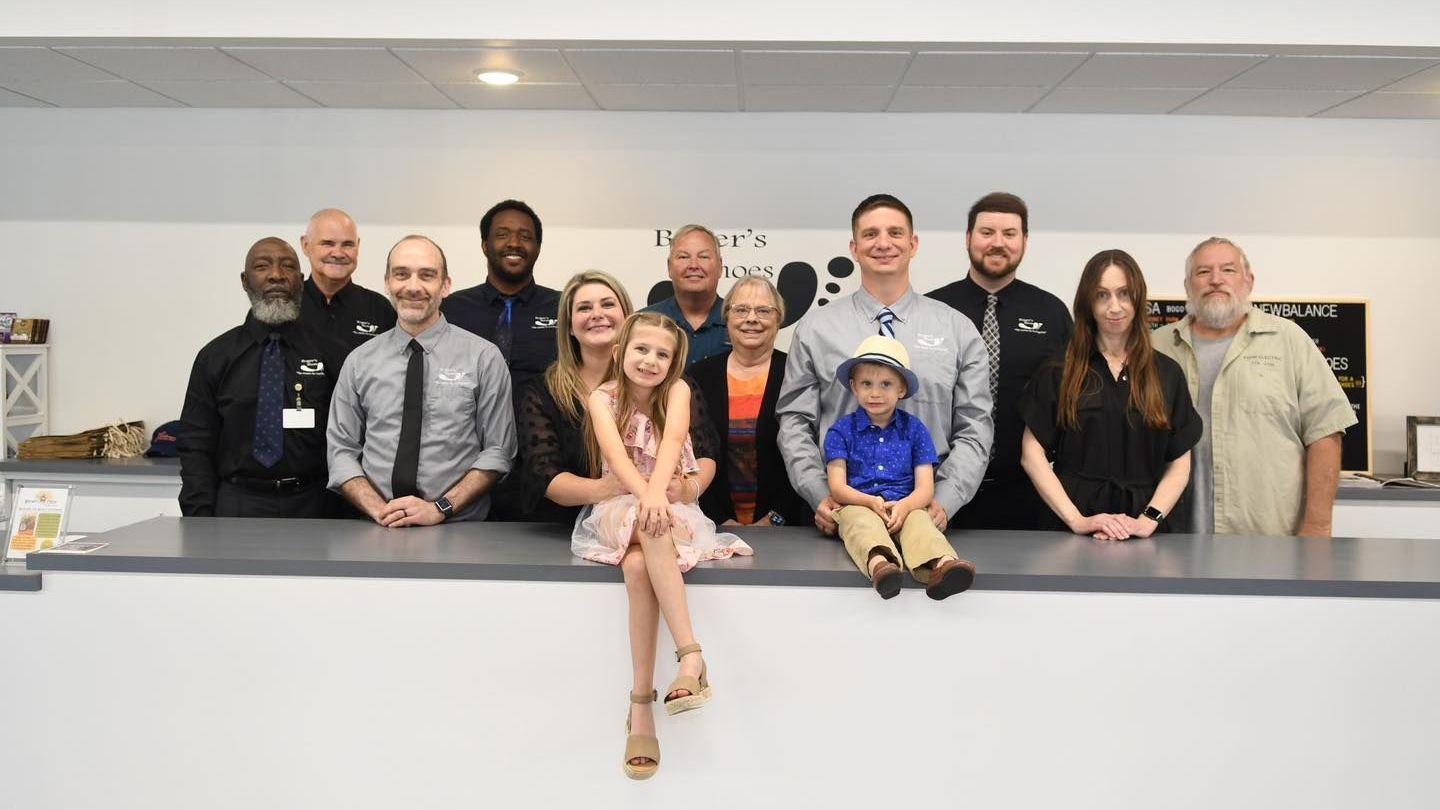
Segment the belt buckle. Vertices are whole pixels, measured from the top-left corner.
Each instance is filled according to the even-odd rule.
[[[297,483],[299,479],[294,477],[278,479],[273,481],[274,487],[274,491],[277,495],[282,493],[282,489],[289,485],[293,485]]]

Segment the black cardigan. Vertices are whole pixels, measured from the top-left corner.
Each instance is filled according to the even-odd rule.
[[[778,445],[778,422],[775,411],[779,393],[784,378],[786,353],[776,350],[773,354],[756,426],[757,472],[756,517],[773,510],[784,518],[788,525],[809,526],[813,520],[813,512],[792,487]],[[730,352],[699,361],[687,373],[698,385],[719,440],[716,477],[701,497],[700,505],[705,514],[717,523],[735,518],[728,477],[729,400],[727,366]]]

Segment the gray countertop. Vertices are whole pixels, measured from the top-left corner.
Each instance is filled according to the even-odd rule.
[[[22,562],[12,562],[10,563],[0,563],[0,592],[11,591],[27,591],[32,592],[41,590],[41,574],[37,571],[27,570]]]
[[[205,574],[619,582],[619,570],[581,560],[570,555],[568,527],[539,524],[464,523],[425,528],[389,530],[363,522],[161,517],[86,538],[110,545],[84,556],[35,552],[26,559],[30,570]],[[1427,598],[1440,598],[1440,541],[1342,538],[1333,540],[1186,535],[1108,544],[1067,534],[1034,532],[965,532],[950,535],[959,552],[977,564],[976,590]],[[757,556],[702,564],[686,576],[690,583],[795,587],[869,587],[837,542],[804,528],[740,529]]]
[[[162,476],[178,478],[180,473],[179,458],[151,458],[139,457],[120,459],[10,459],[0,460],[0,475],[69,474],[85,475],[150,476]]]

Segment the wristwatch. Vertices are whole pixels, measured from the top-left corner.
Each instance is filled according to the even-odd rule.
[[[444,495],[433,502],[436,507],[442,515],[442,522],[451,518],[454,513],[454,508],[452,503]]]
[[[1140,517],[1149,518],[1158,524],[1158,523],[1162,521],[1165,515],[1159,510],[1152,505],[1148,505],[1141,513]]]
[[[777,527],[785,525],[785,518],[777,512],[772,511],[770,514],[769,521],[771,525]]]

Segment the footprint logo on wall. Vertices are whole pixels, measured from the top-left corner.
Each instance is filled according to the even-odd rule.
[[[813,306],[826,306],[832,299],[828,297],[816,297],[820,290],[820,282],[816,271],[812,265],[803,261],[793,261],[784,265],[773,280],[785,305],[786,315],[782,328],[792,325],[802,318]],[[849,257],[838,256],[827,262],[827,273],[832,280],[825,282],[824,293],[828,296],[838,295],[842,289],[837,280],[847,278],[853,274],[855,265]],[[673,284],[668,279],[655,284],[648,292],[646,305],[650,306],[673,295]]]

